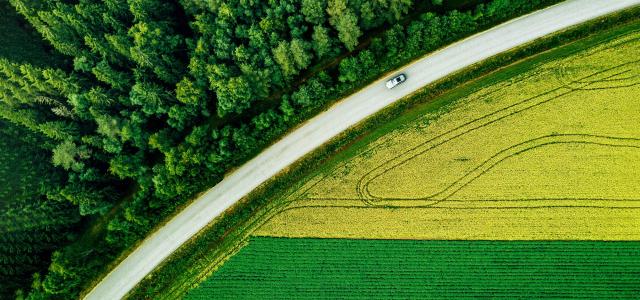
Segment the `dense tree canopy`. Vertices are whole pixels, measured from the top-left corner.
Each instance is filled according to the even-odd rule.
[[[26,130],[1,120],[0,122],[0,299],[10,298],[15,290],[30,285],[33,273],[40,272],[48,267],[50,251],[54,250],[75,237],[74,228],[80,219],[76,206],[57,197],[65,173],[55,169],[50,163],[50,157],[46,150],[34,146],[46,141]]]

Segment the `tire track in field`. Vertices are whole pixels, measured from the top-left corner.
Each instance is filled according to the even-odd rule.
[[[337,165],[332,172],[328,172],[319,179],[309,186],[299,195],[303,196],[305,193],[335,174],[339,169],[345,167],[349,162],[348,160]],[[348,198],[330,197],[324,198],[314,197],[312,198],[308,197],[304,198],[290,199],[284,201],[280,207],[285,207],[291,204],[304,200],[364,200],[361,198]],[[599,81],[617,81],[636,78],[637,77],[618,78],[629,71],[628,69],[608,78],[603,79]],[[602,50],[620,46],[621,45],[637,41],[637,37],[632,39],[626,40],[602,48]],[[595,81],[584,81],[585,77],[588,78],[609,70],[606,68],[605,70],[591,74],[577,80],[582,84],[593,84]],[[485,92],[477,96],[480,99],[485,98],[501,90],[497,88],[490,91]],[[510,81],[505,84],[502,88],[511,86],[522,80],[516,80],[512,77]],[[354,156],[356,158],[366,155],[376,149],[368,149]],[[620,37],[618,36],[602,41],[597,44],[598,46],[609,42]],[[531,70],[528,75],[523,78],[528,78],[540,74]],[[581,51],[571,51],[565,56],[568,57]],[[285,199],[300,191],[298,188],[297,190],[287,195]],[[268,222],[271,218],[280,213],[276,213],[263,222],[263,224]],[[623,37],[627,37],[632,34],[637,33],[634,30]],[[377,149],[387,143],[382,143],[374,147]],[[633,61],[629,64],[637,63],[637,61]],[[609,69],[612,69],[621,66],[619,65]],[[538,199],[541,200],[551,200],[549,199]],[[521,199],[524,200],[533,200],[531,199]],[[459,201],[457,200],[449,200],[450,201]],[[599,199],[591,199],[594,200],[601,200]],[[501,82],[504,83],[506,79]],[[385,207],[389,207],[387,204]]]
[[[373,202],[381,199],[371,194],[369,190],[369,185],[375,180],[386,173],[400,166],[405,164],[416,157],[425,153],[466,134],[498,122],[508,117],[516,115],[522,112],[549,102],[579,90],[580,89],[570,88],[563,86],[548,91],[513,104],[477,118],[455,128],[430,139],[419,145],[380,164],[369,171],[358,180],[356,191],[359,197],[368,205],[373,205]],[[582,86],[583,89],[602,80],[611,79],[626,73],[630,71],[630,66],[638,64],[640,60],[636,60],[631,62],[623,63],[607,69],[599,71],[575,80],[577,82],[583,81]],[[604,77],[594,78],[600,75],[605,75]]]
[[[373,206],[351,205],[335,205],[313,204],[302,204],[287,207],[280,212],[281,213],[294,210],[310,208],[320,208],[327,209],[332,208],[341,209],[345,208],[350,209],[362,209],[366,210],[375,209],[426,209],[459,210],[505,210],[509,209],[518,210],[540,209],[544,208],[563,209],[590,208],[613,210],[619,210],[640,209],[640,206],[614,206],[616,207],[599,205],[539,205],[527,207],[517,206],[485,206],[481,207],[475,206],[471,206],[441,207],[430,205],[399,206],[397,205]],[[527,201],[530,199],[518,199],[513,201]],[[461,200],[464,202],[478,201],[480,200]],[[640,199],[632,199],[624,201],[640,201]],[[605,199],[588,199],[591,200],[607,200]],[[548,199],[552,201],[556,199]]]
[[[583,78],[576,80],[583,84],[593,84],[597,82],[618,82],[625,80],[637,78],[636,76],[619,77],[627,73],[631,70],[638,70],[634,68],[631,69],[622,71],[607,78],[596,81],[585,81],[583,76]],[[350,161],[345,161],[336,166],[333,171],[325,174],[319,179],[309,186],[300,194],[301,196],[311,189],[315,187],[326,179],[332,176],[341,168],[345,167]],[[362,200],[362,198],[343,198],[335,197],[333,198],[307,197],[308,200]],[[639,40],[635,38],[634,39],[626,40],[603,48],[600,50],[608,49]],[[382,143],[375,146],[375,149],[369,149],[354,156],[356,158],[367,155],[372,151],[387,143]],[[488,91],[477,96],[480,99],[487,97],[501,90],[496,88],[490,91]],[[591,77],[607,71],[614,68],[620,67],[621,65],[612,68],[603,70],[586,76],[585,77]],[[511,80],[502,87],[502,88],[511,86],[522,80]],[[528,78],[540,74],[536,72],[528,72],[531,73],[523,78]],[[303,199],[292,199],[294,200],[285,201],[285,204],[292,203]],[[612,38],[597,44],[598,45],[604,44],[614,39]],[[565,56],[573,55],[577,51],[572,51]],[[637,63],[637,61],[633,61],[628,63],[629,64]],[[296,192],[289,194],[286,198],[287,198]],[[630,33],[626,36],[637,32],[635,31]],[[300,188],[295,191],[300,191]]]
[[[574,83],[567,69],[569,69],[576,64],[575,61],[582,60],[603,51],[619,48],[626,45],[638,42],[640,38],[635,36],[640,30],[635,30],[622,37],[618,37],[616,41],[612,42],[617,37],[613,37],[597,44],[588,51],[586,52],[582,52],[583,55],[574,55],[568,56],[570,59],[559,60],[552,73],[558,81],[564,85],[570,87]],[[603,47],[601,46],[607,44]]]
[[[389,207],[390,205],[384,201],[412,200],[410,201],[423,200],[434,201],[430,206],[435,205],[443,201],[447,201],[460,190],[503,162],[531,150],[551,145],[566,144],[579,144],[596,145],[608,147],[616,147],[640,149],[640,138],[613,137],[607,136],[584,134],[554,134],[552,135],[547,135],[532,139],[513,145],[500,151],[481,163],[472,170],[466,173],[458,179],[438,192],[422,197],[396,197],[378,196],[372,195],[378,199],[373,205]],[[340,198],[325,197],[321,198],[305,198],[308,200],[361,200],[361,198]],[[524,200],[555,200],[552,198],[540,198],[538,199],[521,199]],[[629,199],[618,199],[621,201],[629,201]],[[595,198],[592,200],[601,200]],[[454,200],[457,201],[465,201],[463,200]]]
[[[541,74],[534,69],[525,73],[521,73],[509,78],[493,84],[492,89],[476,91],[470,94],[478,94],[475,96],[479,102],[480,101],[506,88],[533,77]],[[640,32],[640,30],[635,30],[626,33],[621,36],[611,36],[592,45],[599,50],[606,50],[628,44],[640,40],[640,38],[634,37],[634,34]],[[305,189],[300,195],[302,195],[316,186],[323,181],[330,177],[334,177],[336,173],[357,158],[365,156],[379,148],[384,146],[391,141],[385,141],[382,143],[378,144],[373,147],[366,150],[355,155],[348,161],[341,162],[335,166],[331,172],[327,172],[318,179],[314,178],[311,180],[315,181],[312,185]],[[554,62],[561,61],[561,58],[570,57],[584,51],[584,49],[575,49],[566,53],[561,57],[557,58]],[[547,62],[542,64],[545,65],[550,64]],[[559,80],[561,82],[565,83],[565,80]],[[614,43],[611,42],[615,40],[619,40]],[[302,187],[296,190],[300,191]],[[602,45],[607,45],[603,47]]]
[[[551,145],[562,144],[583,144],[640,149],[640,139],[634,138],[618,138],[614,137],[580,134],[560,134],[556,135],[548,135],[533,139],[514,145],[495,154],[472,170],[440,191],[425,197],[407,198],[401,198],[385,197],[384,200],[434,200],[434,205],[448,199],[462,189],[506,160],[517,156],[528,151]],[[380,196],[373,196],[380,199]]]
[[[303,198],[293,199],[282,203],[281,209],[269,215],[261,224],[265,224],[281,214],[295,209],[308,208],[349,208],[366,209],[370,208],[391,209],[411,209],[424,208],[466,210],[499,209],[524,209],[557,208],[588,208],[611,209],[640,209],[640,205],[632,206],[615,206],[598,204],[584,205],[568,205],[561,203],[554,205],[532,205],[524,206],[520,205],[480,206],[451,206],[443,207],[437,205],[446,202],[476,203],[481,202],[505,202],[528,201],[532,202],[553,201],[579,201],[640,202],[640,198],[597,198],[561,197],[506,199],[497,200],[473,199],[460,200],[451,198],[457,192],[506,160],[531,150],[551,145],[564,144],[580,144],[597,145],[607,147],[631,148],[640,150],[640,138],[632,138],[616,137],[581,134],[560,134],[544,136],[511,146],[497,153],[438,193],[427,197],[411,198],[386,198],[371,205],[355,205],[309,204],[308,200],[342,201],[346,200],[361,201],[361,198]],[[399,205],[391,201],[407,201],[406,204]]]

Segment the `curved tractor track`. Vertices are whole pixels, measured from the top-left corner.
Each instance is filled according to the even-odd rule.
[[[386,173],[407,163],[418,156],[422,155],[444,144],[471,132],[487,126],[562,97],[577,91],[586,90],[620,88],[634,86],[640,84],[636,79],[640,77],[640,61],[632,61],[599,71],[567,83],[563,86],[555,88],[544,93],[531,97],[475,119],[426,141],[405,152],[398,155],[380,164],[363,175],[357,182],[356,191],[360,199],[368,205],[374,205],[376,201],[385,200],[432,200],[437,201],[445,194],[446,189],[440,192],[425,197],[409,199],[405,198],[397,198],[372,194],[368,187],[375,181]],[[527,141],[511,147],[516,148],[520,145],[524,145],[534,141]],[[558,135],[554,138],[558,138],[564,135]],[[553,137],[548,135],[548,139]]]

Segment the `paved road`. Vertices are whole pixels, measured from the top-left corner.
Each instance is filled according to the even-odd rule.
[[[386,89],[384,81],[388,78],[383,78],[337,103],[324,112],[311,119],[229,175],[177,215],[163,227],[150,236],[133,252],[114,269],[87,295],[84,299],[118,299],[123,297],[139,282],[168,256],[224,211],[265,181],[348,128],[426,85],[480,61],[548,34],[612,12],[640,4],[640,0],[570,0],[511,21],[461,41],[421,59],[399,70],[407,75],[407,82],[391,90]]]

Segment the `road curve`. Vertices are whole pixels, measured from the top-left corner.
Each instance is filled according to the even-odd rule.
[[[214,219],[258,186],[304,156],[355,124],[426,85],[488,58],[546,35],[604,15],[640,4],[640,0],[570,0],[510,21],[444,48],[398,70],[407,75],[407,81],[392,90],[386,89],[385,77],[337,103],[324,112],[309,120],[230,174],[187,207],[145,240],[86,295],[85,299],[121,299],[166,258]]]

